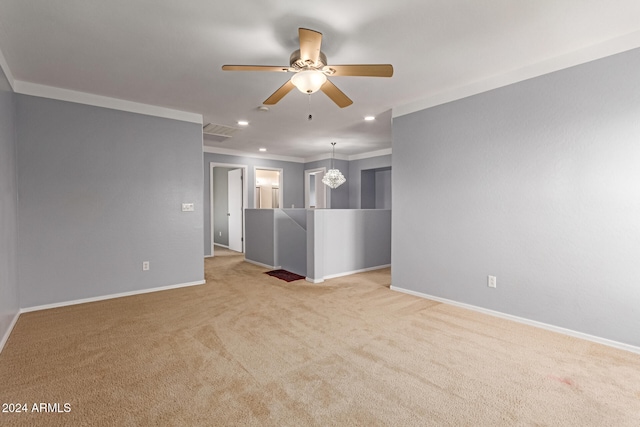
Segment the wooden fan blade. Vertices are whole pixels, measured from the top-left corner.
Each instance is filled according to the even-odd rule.
[[[288,72],[290,67],[280,66],[269,66],[247,65],[223,65],[221,70],[230,71],[257,71],[280,72]]]
[[[331,81],[327,80],[321,87],[321,90],[334,102],[341,108],[347,107],[354,102],[342,92],[338,87],[334,85]]]
[[[310,62],[313,66],[318,60],[321,47],[322,37],[322,33],[316,31],[303,28],[299,28],[300,54],[301,61]]]
[[[278,102],[295,87],[291,81],[290,79],[277,90],[268,98],[262,104],[269,105],[273,105]]]
[[[359,65],[333,65],[324,67],[323,71],[329,71],[327,74],[331,76],[359,76],[382,77],[391,77],[393,74],[393,68],[391,64],[361,64]]]

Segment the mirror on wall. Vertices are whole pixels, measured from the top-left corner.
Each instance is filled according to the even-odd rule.
[[[261,209],[265,209],[280,208],[282,204],[281,197],[281,170],[277,169],[260,169],[256,168],[255,173],[255,207]]]

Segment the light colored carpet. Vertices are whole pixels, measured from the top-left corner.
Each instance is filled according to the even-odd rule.
[[[242,261],[242,256],[216,248],[218,256],[206,260],[206,285],[22,314],[0,358],[0,403],[17,403],[70,403],[71,413],[0,413],[0,425],[131,425],[252,425],[259,426],[392,425],[483,426],[511,425],[636,426],[640,424],[640,356],[485,315],[391,291],[389,269],[330,280],[316,285],[301,281],[288,283],[263,274],[266,270]]]

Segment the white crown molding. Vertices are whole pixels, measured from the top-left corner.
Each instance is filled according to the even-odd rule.
[[[393,108],[391,116],[395,118],[442,104],[460,99],[536,77],[571,67],[640,47],[640,30],[632,33],[581,49],[496,76],[448,91],[435,94],[425,99]]]
[[[273,160],[288,161],[298,163],[309,163],[317,161],[331,159],[331,154],[327,153],[304,158],[270,154],[254,153],[250,153],[231,149],[207,146],[203,146],[203,152],[207,153],[229,155],[240,157],[246,157]],[[336,154],[334,158],[339,160],[350,161],[388,155],[392,154],[392,149],[389,148],[360,154],[350,155]]]
[[[282,156],[275,154],[270,154],[248,153],[244,151],[234,150],[223,148],[204,146],[203,150],[205,153],[222,154],[226,154],[231,156],[246,157],[253,157],[258,159],[281,160],[288,162],[301,163],[308,163],[317,162],[321,160],[331,160],[331,154],[324,153],[309,157],[298,157]],[[351,155],[335,153],[334,159],[339,160],[344,160],[348,162],[355,160],[367,159],[373,157],[387,156],[391,154],[391,148],[386,148],[381,150],[371,151],[367,153],[353,154]]]
[[[0,51],[0,67],[4,73],[12,89],[15,91],[15,80],[12,74],[8,64],[1,50]]]
[[[512,315],[472,305],[430,295],[407,289],[397,287],[392,285],[389,289],[399,292],[455,306],[478,312],[496,317],[539,328],[589,341],[634,353],[640,354],[640,347],[603,338],[549,324]]]
[[[388,155],[392,155],[392,148],[388,148],[386,149],[376,150],[374,151],[356,154],[351,155],[335,154],[334,158],[340,160],[351,161],[382,156]],[[331,154],[321,154],[314,156],[305,158],[305,163],[308,163],[327,159],[331,159]]]
[[[330,153],[324,153],[317,155],[313,156],[304,158],[304,163],[310,163],[312,162],[330,159],[333,157]],[[341,154],[337,153],[334,157],[335,159],[340,160],[349,161],[349,155]]]
[[[258,158],[260,159],[277,160],[293,162],[298,163],[305,163],[305,159],[299,157],[285,156],[272,154],[254,153],[245,152],[237,150],[230,149],[217,147],[203,146],[203,151],[207,153],[229,155],[240,157]]]
[[[82,92],[16,80],[15,79],[13,87],[16,93],[89,105],[136,113],[141,114],[201,124],[202,126],[203,118],[201,114],[182,111],[130,101]]]
[[[370,158],[383,156],[392,154],[392,148],[386,148],[388,149],[383,149],[370,152],[352,155],[349,156],[348,159],[350,161],[365,159]]]

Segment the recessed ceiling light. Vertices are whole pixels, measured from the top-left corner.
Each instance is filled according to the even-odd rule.
[[[246,126],[250,123],[247,121],[243,120],[239,120],[237,123],[238,125],[242,126]]]
[[[366,121],[371,121],[375,120],[375,116],[365,116],[364,119]]]
[[[259,148],[259,151],[261,152],[265,152],[268,150],[265,148]]]

